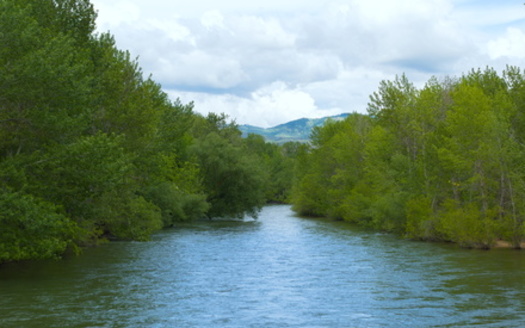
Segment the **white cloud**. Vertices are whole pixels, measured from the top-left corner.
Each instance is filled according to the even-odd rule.
[[[223,28],[225,27],[224,22],[224,17],[220,11],[216,10],[211,10],[213,11],[208,11],[203,14],[200,20],[201,24],[207,28],[208,29],[219,28]]]
[[[488,54],[491,59],[497,59],[501,57],[518,58],[525,58],[525,34],[523,30],[516,28],[508,28],[505,34],[501,36],[495,40],[490,41],[487,46]]]
[[[254,16],[242,16],[233,18],[230,28],[234,30],[236,41],[239,41],[241,46],[255,47],[259,49],[280,49],[294,46],[295,36],[291,33],[284,30],[280,22],[274,18],[265,18]]]
[[[177,85],[183,85],[187,87],[204,87],[214,89],[228,89],[237,86],[248,78],[243,70],[235,59],[222,56],[216,56],[200,50],[195,50],[191,52],[182,54],[175,54],[164,59],[159,68],[162,69],[158,77],[162,80],[170,80]]]
[[[98,15],[97,22],[98,26],[105,30],[111,29],[120,25],[138,21],[141,15],[141,10],[140,6],[130,1],[123,1],[98,1],[94,2],[97,10],[98,10]]]
[[[300,51],[318,51],[324,49],[338,56],[345,65],[352,67],[367,65],[371,69],[375,69],[380,65],[391,65],[403,69],[423,69],[430,72],[445,68],[452,61],[470,48],[470,43],[460,32],[460,26],[448,16],[451,7],[448,1],[441,0],[429,1],[402,1],[388,2],[375,0],[371,1],[355,1],[334,3],[325,10],[307,19],[300,19],[295,23],[300,31]]]
[[[173,97],[178,97],[184,102],[194,101],[195,105],[195,110],[205,115],[210,112],[223,113],[228,115],[238,123],[243,124],[249,124],[264,127],[271,127],[289,121],[304,117],[312,118],[333,115],[341,113],[341,108],[323,109],[318,108],[312,96],[308,93],[299,89],[289,87],[284,83],[279,81],[253,92],[247,97],[241,97],[230,94],[217,95],[213,96],[204,93],[180,92],[171,90],[167,92]]]
[[[140,63],[146,74],[153,73],[153,78],[162,84],[174,98],[179,96],[185,101],[195,100],[197,111],[205,113],[210,111],[227,113],[238,122],[269,126],[302,117],[313,117],[351,111],[364,112],[370,94],[376,90],[380,81],[405,72],[416,85],[421,85],[432,75],[458,75],[473,68],[491,66],[500,69],[506,64],[525,64],[525,7],[512,0],[493,2],[478,0],[331,0],[321,1],[305,0],[225,1],[195,0],[188,4],[179,0],[92,0],[99,10],[99,24],[103,30],[111,29],[120,48],[130,50],[133,55],[140,56]]]
[[[379,81],[395,78],[395,74],[388,74],[378,70],[368,69],[364,67],[357,67],[353,68],[348,68],[342,71],[337,78],[308,84],[303,87],[303,91],[309,93],[315,100],[320,109],[326,108],[337,109],[341,112],[356,112],[365,113],[370,94],[377,90]]]
[[[194,46],[195,42],[191,30],[187,27],[178,22],[176,18],[169,20],[155,20],[151,19],[144,22],[139,22],[138,24],[143,31],[148,31],[152,34],[160,32],[170,40],[174,42],[188,42]],[[154,39],[153,42],[158,42],[158,39]]]

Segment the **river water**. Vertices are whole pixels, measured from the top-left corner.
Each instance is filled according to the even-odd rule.
[[[412,242],[389,235],[361,230],[343,223],[294,217],[289,206],[270,206],[263,209],[258,221],[232,222],[197,222],[161,232],[150,242],[115,242],[85,251],[83,255],[62,260],[3,265],[0,269],[0,327],[243,327],[525,327],[525,252],[505,249],[486,251],[461,249],[453,245]]]

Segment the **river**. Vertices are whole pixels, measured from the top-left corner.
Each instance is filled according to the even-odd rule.
[[[112,327],[271,327],[523,327],[525,323],[525,252],[507,249],[486,251],[461,249],[453,245],[407,241],[391,235],[366,231],[340,222],[295,217],[288,206],[269,206],[264,208],[258,220],[239,222],[196,222],[157,233],[150,242],[112,242],[85,251],[82,255],[61,260],[11,264],[0,267],[0,327]]]

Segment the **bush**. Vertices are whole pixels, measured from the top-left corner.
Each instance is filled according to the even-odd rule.
[[[77,231],[75,224],[61,213],[60,209],[54,205],[32,196],[4,190],[0,192],[0,224],[2,228],[0,232],[0,263],[4,262],[34,259],[48,259],[58,258],[70,246]]]

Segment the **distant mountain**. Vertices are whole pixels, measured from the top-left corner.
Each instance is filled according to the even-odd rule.
[[[335,120],[342,120],[348,116],[348,113],[338,115],[314,119],[303,118],[269,128],[263,128],[250,125],[240,125],[239,128],[243,134],[244,137],[251,133],[263,136],[269,142],[273,142],[281,144],[289,141],[306,142],[308,141],[312,130],[314,127],[323,125],[328,119]]]

